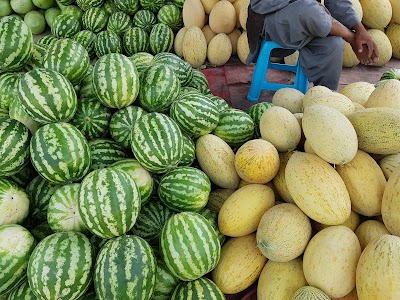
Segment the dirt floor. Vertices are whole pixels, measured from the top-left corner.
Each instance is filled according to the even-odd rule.
[[[250,66],[243,65],[237,57],[232,57],[226,65],[219,67],[207,66],[207,68],[202,70],[209,82],[209,87],[214,94],[223,98],[233,107],[241,109],[246,111],[254,102],[247,100],[246,96],[249,91],[253,73],[254,65]],[[338,91],[348,84],[359,81],[363,81],[375,84],[384,72],[392,68],[400,68],[400,60],[392,58],[387,64],[381,67],[367,66],[360,64],[351,68],[344,68],[340,80]],[[294,73],[282,71],[272,70],[268,72],[268,81],[272,82],[289,83],[293,81],[294,77]],[[263,91],[259,100],[260,102],[271,101],[274,92],[270,91]],[[313,85],[310,82],[310,87]]]

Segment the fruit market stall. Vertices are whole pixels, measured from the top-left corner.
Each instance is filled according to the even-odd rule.
[[[375,39],[383,56],[374,66],[361,66],[348,47],[344,50],[343,71],[338,91],[310,84],[306,94],[290,87],[263,93],[258,103],[246,100],[254,68],[243,63],[248,53],[246,22],[248,0],[58,0],[3,0],[0,9],[0,300],[35,299],[58,300],[214,300],[299,300],[303,299],[400,300],[400,8],[396,0],[352,0],[353,5]],[[278,71],[268,74],[276,82],[291,82],[294,74]],[[298,58],[294,55],[276,61],[293,62]]]

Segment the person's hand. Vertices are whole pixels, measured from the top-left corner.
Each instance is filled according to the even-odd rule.
[[[370,34],[362,27],[355,31],[353,44],[351,45],[357,57],[361,63],[367,65],[371,65],[375,63],[379,60],[379,50],[376,44]]]

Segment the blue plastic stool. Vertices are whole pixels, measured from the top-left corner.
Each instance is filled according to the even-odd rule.
[[[280,63],[274,63],[270,61],[270,55],[272,50],[276,48],[286,49],[275,42],[263,40],[261,44],[260,52],[257,60],[252,79],[250,90],[247,96],[247,99],[253,102],[257,102],[259,99],[262,90],[269,90],[276,91],[282,88],[295,88],[303,93],[307,92],[309,83],[307,78],[303,72],[300,63],[300,57],[296,65],[291,65]],[[267,75],[268,69],[273,69],[287,71],[291,71],[297,73],[293,84],[287,84],[268,82],[267,79]]]

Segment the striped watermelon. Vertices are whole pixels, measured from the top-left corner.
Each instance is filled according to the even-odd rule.
[[[80,44],[85,48],[89,55],[89,57],[93,57],[95,56],[94,47],[94,43],[96,38],[96,34],[88,30],[84,30],[80,31],[71,38],[73,39]]]
[[[254,133],[254,127],[255,127],[253,119],[245,112],[239,109],[231,108],[224,111],[220,114],[220,119],[217,127],[214,129],[213,134],[221,138],[231,146],[236,147],[241,145],[252,138]]]
[[[92,159],[91,170],[95,170],[105,168],[109,166],[118,161],[128,158],[128,155],[126,151],[121,145],[114,141],[110,139],[102,138],[96,138],[98,139],[93,139],[89,141],[90,150]]]
[[[29,146],[31,135],[27,127],[19,121],[12,119],[5,119],[0,121],[0,176],[9,176],[18,173],[29,161]]]
[[[155,300],[171,300],[171,295],[175,288],[181,281],[175,276],[170,272],[165,264],[161,259],[157,259],[157,266],[156,279],[155,286],[152,299]]]
[[[13,224],[11,225],[6,225],[0,226],[0,270],[3,270],[0,273],[0,295],[3,295],[18,287],[26,278],[26,272],[28,265],[29,258],[36,245],[35,239],[27,229],[19,225]]]
[[[79,213],[86,227],[93,233],[103,238],[110,238],[122,235],[129,231],[133,226],[139,213],[140,205],[140,195],[133,178],[127,172],[114,168],[105,168],[97,170],[91,172],[82,180],[78,196],[78,205]]]
[[[141,117],[134,126],[132,137],[132,151],[137,159],[142,165],[145,168],[151,172],[158,173],[164,173],[170,169],[175,168],[178,164],[181,158],[183,149],[182,133],[177,124],[168,116],[160,113],[152,112]]]
[[[133,234],[138,236],[144,239],[152,245],[157,246],[159,245],[161,232],[164,225],[168,220],[171,217],[176,213],[171,210],[163,204],[156,198],[152,198],[149,202],[145,203],[141,208],[141,210],[136,222],[131,231]]]
[[[171,296],[170,300],[226,300],[225,296],[223,293],[213,281],[205,277],[203,277],[196,280],[188,282],[182,282],[176,287]]]
[[[167,172],[161,179],[158,189],[158,195],[163,204],[173,210],[178,212],[189,211],[198,211],[206,206],[211,189],[211,183],[209,178],[202,170],[191,167],[178,167]]]
[[[109,16],[110,16],[117,11],[116,5],[114,0],[105,0],[103,5],[102,6],[102,7]]]
[[[117,142],[126,148],[130,150],[131,144],[131,138],[134,125],[138,119],[147,113],[143,108],[133,105],[124,108],[117,111],[112,115],[109,128],[112,138]]]
[[[8,296],[7,300],[37,300],[37,298],[33,292],[33,290],[31,289],[27,280],[25,280],[20,286],[12,291]]]
[[[110,121],[112,113],[111,114],[111,109],[103,105],[96,99],[82,98],[78,103],[77,110],[73,118],[70,122],[74,126],[81,131],[87,140],[90,140],[104,136],[109,126]]]
[[[105,11],[101,8],[97,7],[91,7],[83,13],[82,18],[82,28],[90,31],[96,34],[106,28],[108,20],[108,16]]]
[[[150,33],[150,49],[153,54],[155,54],[163,52],[171,52],[171,51],[173,47],[174,38],[174,34],[171,28],[165,24],[159,23],[155,25],[154,25]]]
[[[149,36],[145,30],[141,28],[137,27],[131,27],[131,28],[127,30],[123,36],[123,46],[127,54],[130,56],[136,53],[141,52],[148,52],[150,48],[149,43]]]
[[[32,163],[39,174],[50,182],[64,184],[79,181],[88,173],[91,165],[91,153],[89,145],[83,134],[74,126],[68,123],[52,123],[45,125],[38,129],[32,138],[30,145],[30,151]]]
[[[37,40],[36,44],[46,47],[51,45],[53,43],[58,40],[58,39],[59,38],[54,35],[51,34],[43,36]]]
[[[180,96],[178,100],[172,103],[170,110],[170,117],[175,120],[182,130],[191,136],[198,137],[205,134],[210,133],[217,127],[220,118],[220,114],[217,108],[210,98],[197,92],[189,92]]]
[[[190,281],[201,277],[214,269],[219,260],[221,248],[218,238],[215,231],[207,220],[199,214],[194,212],[182,212],[173,216],[168,220],[163,228],[161,235],[161,242],[160,247],[163,259],[167,267],[173,275],[184,281]]]
[[[58,0],[58,3],[62,5],[61,7],[73,4],[75,1],[76,0]]]
[[[118,11],[109,16],[107,26],[107,30],[112,31],[118,34],[118,35],[122,35],[124,33],[131,27],[132,23],[131,19],[129,15],[121,11]]]
[[[141,165],[137,160],[133,159],[124,159],[114,163],[109,167],[120,169],[128,173],[134,180],[138,189],[140,195],[141,203],[142,207],[150,198],[153,192],[154,185],[154,181],[149,172],[141,166]]]
[[[89,239],[93,246],[96,257],[100,251],[100,250],[109,239],[105,239],[98,236],[94,234],[92,234]]]
[[[57,232],[41,240],[32,253],[28,265],[27,273],[29,284],[36,296],[40,299],[49,299],[70,300],[77,299],[85,293],[89,286],[92,276],[93,262],[94,258],[92,245],[86,236],[78,232]]]
[[[149,244],[141,238],[136,236],[125,235],[109,241],[104,245],[99,254],[96,261],[94,275],[94,286],[99,300],[122,299],[150,300],[154,289],[156,274],[156,261],[152,250]]]
[[[141,81],[143,80],[143,75],[148,68],[152,65],[152,61],[154,56],[152,54],[144,52],[140,52],[133,54],[130,58],[130,59],[134,64],[137,70]]]
[[[183,18],[181,9],[176,6],[177,5],[171,4],[167,4],[160,8],[158,12],[157,17],[159,23],[162,23],[168,26],[176,33],[179,29],[183,27]]]
[[[140,10],[134,15],[133,20],[133,25],[134,27],[138,27],[144,29],[149,35],[153,26],[157,24],[157,20],[155,15],[152,11],[146,10]]]
[[[213,102],[217,107],[219,112],[221,113],[226,110],[230,108],[229,104],[226,101],[226,100],[218,96],[214,95],[208,95],[208,96]]]
[[[147,69],[143,75],[143,79],[140,86],[138,99],[141,105],[147,112],[164,112],[169,109],[170,106],[180,93],[180,82],[178,77],[171,68],[166,65],[160,64],[156,64]]]
[[[100,7],[103,5],[104,1],[105,0],[76,0],[76,3],[81,9],[85,11],[93,7]]]
[[[19,172],[13,175],[8,177],[4,177],[5,179],[9,179],[13,181],[23,188],[25,189],[27,186],[38,174],[30,162],[22,168]]]
[[[107,54],[114,53],[122,53],[122,43],[121,39],[119,35],[111,31],[106,30],[98,33],[95,40],[94,44],[94,48],[96,56],[99,58]]]
[[[200,93],[205,94],[205,95],[212,94],[209,88],[208,81],[207,77],[200,71],[196,69],[193,69],[193,76],[191,81],[189,84],[190,87],[193,87],[200,91]]]
[[[3,108],[8,110],[11,102],[15,97],[16,99],[16,90],[18,86],[19,75],[16,73],[7,72],[7,73],[0,74],[0,108]]]
[[[179,57],[175,54],[167,52],[162,52],[155,55],[152,62],[154,64],[165,64],[172,69],[179,79],[182,87],[187,86],[192,79],[193,74],[193,70],[190,64]]]
[[[92,98],[97,100],[97,97],[94,89],[93,82],[93,65],[90,65],[87,73],[82,80],[79,86],[79,98],[81,99],[88,98]]]
[[[75,113],[77,106],[77,98],[76,93],[71,83],[61,74],[55,71],[42,68],[34,69],[22,75],[19,84],[17,93],[22,106],[28,115],[35,121],[42,124],[61,121],[69,121]]]
[[[48,47],[46,54],[44,58],[43,63],[44,68],[50,69],[58,72],[68,79],[73,85],[79,84],[88,71],[90,60],[87,50],[80,44],[74,40],[69,38],[65,39],[61,39],[57,41]]]
[[[43,222],[31,229],[30,230],[31,234],[35,237],[36,241],[40,241],[46,237],[54,233],[54,232],[50,227],[48,223],[49,222]]]
[[[80,23],[76,18],[71,15],[63,14],[59,14],[54,20],[51,28],[51,32],[55,37],[60,38],[66,38],[71,37],[78,33],[79,32],[81,28],[81,24]]]
[[[199,215],[200,214],[207,219],[215,230],[216,232],[221,245],[224,243],[226,237],[225,236],[225,235],[220,232],[218,225],[218,213],[214,211],[207,207],[205,207],[199,211]]]
[[[268,109],[274,106],[272,103],[268,102],[261,102],[254,104],[248,109],[247,113],[253,120],[255,125],[253,138],[260,138],[261,136],[259,126],[260,120],[263,113]]]
[[[158,12],[165,3],[165,0],[139,0],[140,4],[143,9],[151,11],[155,13]]]
[[[32,54],[33,42],[33,38],[32,33],[28,26],[22,20],[9,16],[0,18],[0,71],[14,71],[22,67],[29,62]]]
[[[28,71],[34,68],[41,68],[43,67],[43,63],[44,57],[47,51],[47,46],[40,45],[38,44],[34,44],[32,50],[32,54],[31,58],[25,67],[26,71]]]
[[[1,108],[0,106],[0,121],[7,119],[9,119],[10,118],[8,109],[4,108]]]
[[[54,232],[71,231],[83,232],[87,231],[85,226],[79,214],[78,207],[78,195],[80,184],[78,183],[74,183],[72,184],[68,184],[61,187],[56,190],[51,197],[49,202],[47,216],[48,223],[50,227]]]
[[[47,220],[47,215],[48,205],[52,195],[58,188],[63,185],[51,183],[39,175],[30,182],[26,188],[26,192],[30,199],[32,208],[31,209],[31,216],[36,219],[42,221]]]
[[[76,18],[79,22],[81,22],[83,13],[84,11],[79,7],[75,5],[68,5],[64,7],[63,6],[61,14],[67,14],[71,15]]]
[[[139,9],[139,1],[137,0],[115,0],[115,5],[117,9],[118,10],[123,12],[129,15],[134,15]]]
[[[173,3],[174,4],[178,7],[182,9],[183,7],[184,1],[186,0],[174,0],[172,1]]]
[[[105,55],[98,60],[95,65],[93,71],[93,84],[97,97],[101,103],[111,108],[117,108],[119,109],[131,105],[137,98],[139,90],[139,77],[135,66],[127,57],[121,54],[113,53]]]
[[[181,166],[191,166],[193,162],[195,159],[195,144],[193,140],[186,134],[183,134],[183,152],[182,157],[178,165]]]

